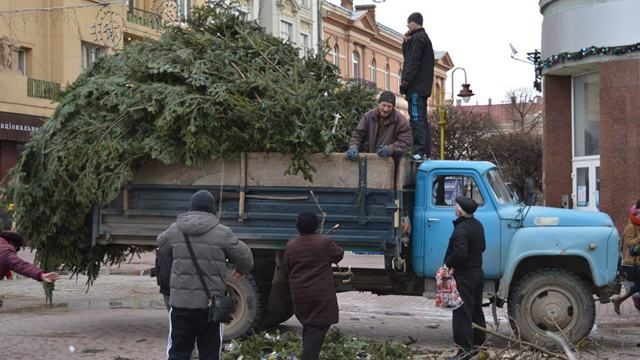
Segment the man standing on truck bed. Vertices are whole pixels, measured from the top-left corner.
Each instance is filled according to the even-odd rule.
[[[427,117],[427,100],[430,96],[432,91],[434,67],[434,53],[431,41],[423,27],[423,16],[416,11],[408,17],[407,24],[409,31],[404,35],[403,48],[403,55],[404,59],[401,80],[400,93],[407,97],[410,122],[415,144],[415,151],[414,160],[429,159],[431,151],[431,135]]]
[[[360,148],[364,148],[369,153],[376,153],[382,158],[392,157],[396,160],[400,159],[405,152],[410,149],[413,143],[413,139],[408,121],[401,113],[395,110],[396,98],[392,92],[388,91],[383,91],[380,95],[378,101],[378,106],[364,114],[362,118],[352,134],[348,151],[345,153],[348,160],[357,161]]]
[[[453,311],[453,318],[452,322],[454,341],[459,348],[458,354],[449,359],[464,360],[472,358],[477,351],[473,348],[483,345],[485,338],[485,333],[472,329],[472,322],[485,328],[486,324],[482,307],[482,295],[484,284],[484,275],[482,267],[482,255],[486,246],[483,226],[473,215],[479,205],[474,200],[463,196],[458,196],[455,200],[455,213],[457,218],[454,222],[454,229],[450,238],[444,261],[445,265],[454,270],[454,277],[457,283],[457,287],[464,304],[459,308]]]
[[[314,234],[318,227],[318,218],[314,213],[304,212],[297,215],[296,226],[300,234],[297,238],[288,243],[285,250],[283,265],[288,278],[295,315],[303,325],[303,347],[302,360],[317,360],[319,356],[324,339],[330,325],[338,322],[339,316],[335,285],[331,264],[340,262],[345,252],[327,236]]]
[[[169,360],[186,360],[190,358],[196,339],[200,358],[204,360],[219,360],[222,345],[223,331],[223,324],[209,321],[208,299],[198,274],[201,270],[208,291],[214,296],[225,295],[226,287],[224,276],[227,272],[226,259],[236,267],[232,276],[242,276],[250,273],[253,267],[253,257],[250,249],[234,235],[230,228],[220,223],[215,213],[215,200],[212,194],[205,190],[200,190],[192,196],[189,212],[178,215],[176,222],[157,237],[159,251],[171,255],[173,260],[170,281],[170,326],[167,353]],[[187,239],[191,245],[192,251],[188,248]],[[200,270],[195,265],[196,260]]]

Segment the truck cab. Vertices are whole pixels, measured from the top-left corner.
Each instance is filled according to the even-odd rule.
[[[419,167],[416,176],[416,187],[411,248],[411,261],[416,276],[430,278],[443,263],[444,255],[453,226],[455,197],[461,195],[473,198],[479,205],[474,215],[485,227],[486,249],[483,255],[483,268],[485,275],[487,296],[500,305],[508,303],[509,315],[518,325],[517,329],[524,338],[539,342],[549,341],[544,332],[562,330],[572,340],[578,340],[587,335],[593,326],[595,318],[594,295],[602,302],[607,302],[616,288],[615,280],[619,261],[619,236],[611,218],[607,214],[518,204],[502,180],[499,169],[490,162],[456,161],[427,161]]]

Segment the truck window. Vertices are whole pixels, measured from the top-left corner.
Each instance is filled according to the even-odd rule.
[[[484,203],[484,200],[480,191],[475,181],[472,177],[460,175],[441,175],[434,178],[432,190],[432,204],[438,206],[454,206],[456,197],[462,195],[474,199],[481,207]]]
[[[496,169],[490,169],[485,175],[488,182],[495,195],[498,202],[502,204],[509,203],[513,202],[513,199],[508,188],[504,183],[500,175]]]

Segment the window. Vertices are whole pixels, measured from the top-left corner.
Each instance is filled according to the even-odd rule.
[[[309,8],[310,6],[310,0],[301,0],[302,7],[303,6]]]
[[[385,90],[390,90],[390,77],[391,77],[389,64],[387,64],[385,70]]]
[[[513,199],[509,190],[496,169],[492,169],[487,172],[485,176],[491,188],[495,195],[498,202],[502,204],[513,202]]]
[[[360,56],[358,52],[357,51],[353,51],[352,56],[352,74],[354,79],[360,79],[360,66],[359,68],[360,62]]]
[[[24,76],[27,75],[26,56],[26,49],[24,48],[20,48],[17,52],[17,58],[16,69],[18,73]]]
[[[474,179],[470,176],[458,175],[439,175],[434,178],[432,190],[432,203],[437,206],[454,206],[456,197],[461,195],[471,198],[477,202],[480,207],[484,204],[484,200],[480,191]]]
[[[397,92],[400,93],[401,80],[402,76],[402,68],[400,68],[398,72],[398,77],[397,88]]]
[[[600,137],[600,79],[598,73],[575,77],[573,83],[574,89],[573,93],[574,117],[574,153],[575,157],[600,155],[599,143]]]
[[[98,58],[104,55],[104,49],[97,46],[97,45],[83,41],[81,44],[82,56],[82,63],[81,65],[83,70],[89,67],[96,62]]]
[[[370,75],[370,79],[374,84],[376,83],[377,71],[377,66],[375,58],[371,60]]]
[[[292,43],[294,42],[293,35],[293,24],[283,20],[281,20],[280,25],[280,36],[283,41],[288,41]]]
[[[300,40],[302,48],[302,54],[303,56],[307,56],[309,51],[309,35],[304,33],[301,33],[300,36]]]
[[[339,47],[337,43],[336,43],[333,49],[333,64],[337,66],[339,66]]]
[[[192,0],[176,0],[177,2],[177,10],[178,16],[180,20],[184,20],[188,18],[190,14],[192,5]]]

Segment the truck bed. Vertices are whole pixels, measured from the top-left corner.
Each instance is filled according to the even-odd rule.
[[[295,218],[302,211],[320,212],[319,208],[326,213],[324,231],[339,223],[340,227],[331,237],[347,250],[364,251],[380,251],[385,242],[395,242],[399,219],[397,209],[411,190],[406,190],[412,178],[408,164],[401,162],[401,171],[395,172],[393,161],[379,158],[374,154],[363,154],[359,163],[344,160],[344,154],[314,155],[310,161],[316,169],[313,182],[306,181],[300,176],[284,176],[290,158],[280,154],[249,153],[239,155],[237,159],[211,161],[196,167],[163,164],[153,161],[146,164],[136,172],[134,179],[108,207],[94,210],[93,227],[93,242],[99,244],[155,245],[156,237],[174,221],[177,215],[189,210],[190,197],[198,189],[208,189],[220,200],[218,211],[222,223],[231,227],[235,234],[253,248],[282,249],[287,240],[296,235]]]

